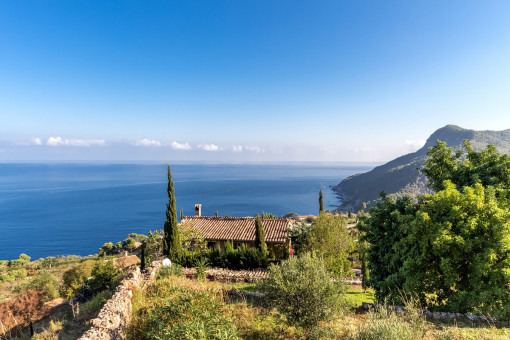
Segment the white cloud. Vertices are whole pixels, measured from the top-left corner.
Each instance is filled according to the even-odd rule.
[[[161,142],[157,140],[151,140],[147,138],[144,138],[140,140],[135,142],[134,145],[139,146],[161,146]]]
[[[89,140],[81,139],[64,139],[61,137],[49,137],[46,142],[46,145],[51,146],[86,146],[103,145],[106,143],[105,140],[97,140],[93,139]],[[37,143],[37,139],[35,142]],[[39,141],[40,143],[40,138]]]
[[[426,140],[425,139],[415,140],[407,140],[406,138],[405,143],[405,144],[407,147],[411,147],[416,149],[416,150],[424,146],[426,142]]]
[[[265,150],[257,146],[248,146],[244,148],[246,149],[246,150],[257,153],[263,153],[264,151]]]
[[[234,145],[233,147],[232,145],[232,150],[235,152],[242,152],[243,150],[243,146],[241,145]]]
[[[32,138],[30,142],[31,142],[32,145],[42,145],[42,142],[40,138],[36,137],[37,138]]]
[[[205,151],[218,151],[220,149],[218,145],[213,144],[209,144],[201,145],[203,144],[199,145],[198,144],[198,149],[199,148]]]
[[[179,143],[175,141],[171,143],[171,147],[174,149],[179,150],[190,150],[191,148],[191,147],[188,142],[184,143]]]

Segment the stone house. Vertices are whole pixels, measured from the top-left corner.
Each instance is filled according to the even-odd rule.
[[[180,228],[183,230],[191,229],[196,230],[201,234],[208,243],[209,247],[219,246],[223,250],[226,241],[232,241],[235,249],[245,244],[249,247],[255,247],[255,217],[211,217],[201,216],[201,205],[196,204],[195,207],[195,216],[184,216],[180,223]],[[288,252],[290,247],[289,228],[293,227],[293,223],[290,219],[276,218],[261,218],[262,225],[265,233],[265,241],[270,252],[279,257],[279,253]]]

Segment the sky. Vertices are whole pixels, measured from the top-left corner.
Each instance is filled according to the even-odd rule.
[[[0,2],[0,161],[114,161],[129,160],[246,162],[283,161],[384,162],[418,149],[435,130],[449,124],[477,130],[502,130],[510,128],[510,1],[319,1],[275,0],[191,1],[170,0],[162,1],[38,1],[8,0]]]

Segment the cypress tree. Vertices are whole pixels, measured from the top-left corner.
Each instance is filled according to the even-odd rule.
[[[145,268],[145,243],[143,243],[141,247],[141,270],[143,271]]]
[[[215,216],[216,217],[218,217],[218,211],[216,211]]]
[[[257,214],[255,218],[255,245],[257,249],[261,251],[264,256],[267,256],[267,245],[265,241],[265,233],[263,227],[262,222],[258,214]]]
[[[184,217],[183,210],[183,208],[181,208],[180,211],[180,220],[182,221]]]
[[[319,214],[324,212],[323,197],[322,191],[320,188],[319,197]]]
[[[179,253],[181,247],[177,220],[176,203],[173,184],[170,166],[171,165],[167,164],[167,168],[168,184],[167,191],[169,199],[169,203],[167,204],[166,219],[164,226],[163,254],[167,256],[174,255]]]

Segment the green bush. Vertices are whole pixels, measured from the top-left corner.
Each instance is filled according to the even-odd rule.
[[[163,267],[157,272],[156,277],[157,280],[171,276],[182,276],[183,274],[182,267],[178,264],[174,263],[169,267]]]
[[[312,257],[309,253],[299,257],[295,257],[284,261],[278,266],[273,264],[270,268],[269,278],[257,282],[257,287],[261,293],[265,294],[265,300],[270,307],[275,307],[281,314],[285,315],[289,324],[296,325],[309,329],[317,325],[320,321],[327,320],[338,312],[340,305],[340,296],[342,292],[341,284],[331,281],[331,277],[322,260]]]
[[[122,242],[122,245],[125,249],[132,250],[136,248],[135,240],[133,238],[129,237]]]
[[[59,294],[58,293],[58,283],[54,275],[45,271],[41,271],[31,279],[31,280],[28,284],[24,285],[23,290],[27,290],[29,289],[41,292],[42,293],[42,297],[43,303],[57,298]]]
[[[422,339],[426,332],[426,320],[421,314],[421,309],[412,301],[407,301],[404,313],[397,314],[390,306],[385,305],[381,306],[377,311],[372,310],[368,314],[368,318],[367,322],[361,323],[359,327],[358,333],[352,338],[358,340],[403,340]]]
[[[112,297],[112,293],[108,290],[104,290],[95,295],[94,297],[80,306],[80,312],[79,314],[81,318],[87,318],[87,319],[95,317],[105,303]]]
[[[149,316],[147,322],[147,339],[240,339],[235,326],[231,318],[224,315],[221,311],[222,305],[211,294],[204,292],[183,290],[179,290],[177,297],[168,300],[163,305],[157,306],[149,312]]]
[[[97,294],[102,291],[107,290],[112,291],[115,287],[118,282],[121,271],[113,267],[113,261],[106,261],[105,264],[101,262],[96,262],[93,268],[91,273],[92,277],[88,280],[88,284],[93,295]]]

